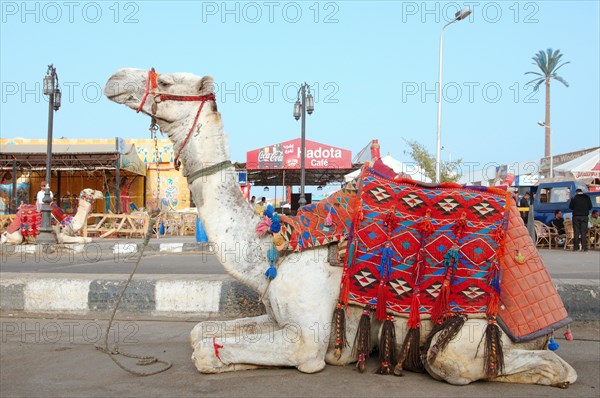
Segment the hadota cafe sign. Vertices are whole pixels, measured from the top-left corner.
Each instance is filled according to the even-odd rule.
[[[296,139],[286,142],[275,144],[251,151],[247,152],[247,169],[301,169],[301,139]],[[351,168],[351,151],[312,141],[305,140],[305,168],[312,169]]]

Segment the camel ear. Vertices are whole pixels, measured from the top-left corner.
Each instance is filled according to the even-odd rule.
[[[200,82],[198,90],[200,95],[204,95],[209,94],[214,92],[214,79],[210,76],[203,76]]]

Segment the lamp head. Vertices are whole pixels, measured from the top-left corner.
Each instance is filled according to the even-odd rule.
[[[309,91],[306,97],[306,108],[309,115],[310,115],[313,113],[314,109],[314,98],[310,92],[310,88],[309,87]]]
[[[295,120],[299,120],[299,119],[301,115],[301,104],[299,100],[297,100],[294,105],[294,111],[293,113]]]
[[[48,73],[44,78],[44,83],[43,94],[46,95],[51,95],[53,91],[54,87],[54,76]]]
[[[54,92],[54,100],[53,102],[55,111],[58,111],[61,105],[61,92],[60,88],[56,88]]]
[[[470,8],[465,8],[455,14],[455,19],[458,21],[460,21],[468,17],[472,12]]]

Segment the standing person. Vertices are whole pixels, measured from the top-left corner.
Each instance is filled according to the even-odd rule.
[[[256,196],[252,196],[249,203],[250,203],[250,204],[253,208],[256,202]]]
[[[41,208],[43,204],[43,199],[45,195],[45,186],[46,186],[44,182],[43,183],[42,181],[40,190],[37,194],[36,201],[36,206],[38,211],[41,211]],[[52,202],[53,198],[53,194],[51,190],[50,193],[50,199]]]
[[[529,208],[530,204],[530,193],[526,192],[519,202],[519,207],[524,207]],[[528,217],[529,215],[529,211],[521,211],[521,216],[525,225],[527,224]]]
[[[581,250],[585,252],[587,250],[587,240],[588,218],[589,213],[592,208],[591,200],[588,195],[584,194],[581,189],[576,189],[576,195],[570,200],[569,207],[573,212],[574,246],[572,251],[577,251],[579,248],[579,243],[581,240]]]

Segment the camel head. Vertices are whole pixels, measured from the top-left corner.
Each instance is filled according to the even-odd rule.
[[[214,94],[214,85],[213,78],[209,76],[201,77],[188,73],[157,74],[147,70],[128,68],[122,68],[110,77],[105,86],[104,93],[111,101],[125,105],[131,109],[153,117],[163,133],[167,134],[176,149],[186,146],[181,155],[183,160],[188,159],[188,166],[201,162],[215,161],[215,153],[221,153],[228,157],[226,145],[212,142],[217,135],[215,131],[222,132],[222,126],[215,100],[205,100],[199,119],[195,125],[194,120],[202,101],[189,99]],[[186,137],[194,126],[194,143],[186,143]]]
[[[94,201],[99,199],[103,199],[104,197],[103,193],[100,191],[89,188],[85,189],[80,192],[80,198],[83,199],[87,200],[89,203],[93,203]]]
[[[110,77],[105,86],[104,93],[109,100],[125,105],[132,109],[137,111],[143,102],[140,111],[155,118],[159,124],[170,124],[185,119],[198,108],[198,102],[192,101],[159,101],[156,94],[168,94],[180,96],[194,96],[207,95],[214,92],[213,78],[209,76],[199,77],[190,73],[156,74],[156,89],[148,88],[149,70],[129,68],[122,68]],[[144,101],[147,90],[149,94]]]

